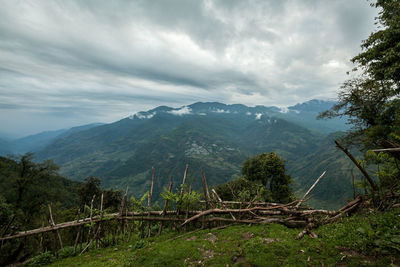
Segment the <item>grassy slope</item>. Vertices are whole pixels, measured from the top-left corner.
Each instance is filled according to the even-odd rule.
[[[132,243],[104,249],[93,250],[81,256],[73,257],[55,262],[52,266],[200,266],[322,266],[330,266],[334,265],[345,266],[398,266],[400,262],[400,208],[391,212],[374,214],[367,213],[344,219],[337,223],[320,227],[316,232],[320,238],[314,239],[307,236],[300,240],[295,239],[300,229],[289,229],[280,225],[241,225],[231,226],[224,229],[204,230],[193,233],[188,233],[174,240],[169,240],[177,233],[170,233],[154,238],[137,241],[133,240]]]

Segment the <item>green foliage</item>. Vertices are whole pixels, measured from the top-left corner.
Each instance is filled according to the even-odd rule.
[[[273,152],[268,153],[263,153],[254,157],[246,159],[243,164],[242,171],[243,176],[247,179],[251,181],[259,182],[266,186],[269,184],[269,188],[272,196],[272,200],[277,202],[284,203],[289,202],[292,198],[292,191],[289,186],[291,182],[291,177],[285,173],[285,168],[284,161],[280,158]]]
[[[344,246],[365,254],[374,255],[400,255],[400,220],[399,222],[400,211],[398,208],[392,211],[373,213],[367,213],[345,219],[340,223],[324,226],[320,228],[319,233],[321,237],[332,244],[337,246],[339,245]]]
[[[48,214],[48,204],[53,205],[53,215],[56,221],[61,218],[61,210],[69,208],[78,204],[78,198],[75,193],[75,189],[78,183],[66,179],[58,175],[57,168],[52,162],[48,161],[38,163],[33,161],[33,155],[29,153],[15,159],[0,157],[0,224],[1,234],[7,234],[25,230],[34,229],[42,226],[42,222],[47,220]],[[28,255],[37,253],[37,245],[36,240],[30,239],[25,240],[21,239],[7,242],[0,249],[0,265],[5,265],[10,264],[22,257]]]
[[[53,263],[56,259],[52,253],[53,252],[48,251],[48,252],[43,253],[32,258],[28,265],[28,266],[33,267],[37,267],[47,265]]]
[[[136,241],[132,247],[134,250],[143,248],[148,246],[149,244],[149,242],[145,240],[141,239],[137,241]]]
[[[12,215],[13,213],[13,209],[12,205],[8,204],[3,196],[0,195],[0,229],[4,229],[6,226],[11,220]]]
[[[271,193],[269,189],[268,189],[262,184],[258,182],[248,180],[244,178],[237,178],[237,179],[230,181],[226,183],[217,185],[215,189],[219,196],[224,200],[240,201],[245,202],[254,201],[267,202],[272,201]]]
[[[177,190],[177,193],[169,192],[165,187],[163,193],[162,191],[161,196],[164,200],[168,200],[171,203],[175,204],[176,208],[182,210],[187,208],[191,209],[195,209],[198,205],[201,196],[198,192],[190,190],[189,192],[185,192],[185,190],[187,186],[185,185],[181,185],[181,190]]]
[[[75,254],[74,255],[74,250],[73,246],[68,246],[61,249],[58,251],[58,255],[59,259],[62,259],[74,256]]]
[[[378,180],[382,193],[395,192],[400,190],[400,179],[399,181],[400,173],[400,169],[399,162],[397,159],[386,153],[376,153],[372,151],[367,151],[364,158],[364,162],[375,167],[373,171]]]
[[[373,6],[380,9],[379,15],[376,19],[380,27],[365,40],[363,42],[361,47],[365,50],[352,59],[368,76],[377,81],[390,81],[394,86],[392,87],[393,93],[399,93],[400,77],[400,45],[399,47],[400,39],[400,15],[398,11],[400,10],[400,3],[396,0],[377,0]]]
[[[103,190],[104,195],[103,200],[104,198],[104,208],[110,210],[108,211],[113,212],[118,211],[118,210],[120,207],[122,200],[122,194],[123,194],[122,190],[115,190],[112,188],[108,190]]]
[[[84,179],[85,182],[80,184],[81,185],[77,188],[77,192],[79,196],[81,205],[90,205],[91,201],[93,197],[94,196],[95,196],[97,201],[101,195],[101,190],[100,186],[101,182],[100,179],[97,178],[93,176],[91,176]]]

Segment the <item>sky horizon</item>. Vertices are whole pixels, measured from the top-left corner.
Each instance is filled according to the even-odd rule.
[[[315,0],[259,1],[176,0],[162,1],[41,1],[21,1],[3,0],[0,12],[0,123],[0,134],[19,137],[47,130],[53,130],[96,122],[106,123],[118,120],[139,111],[146,110],[162,105],[178,107],[196,102],[222,102],[228,104],[238,103],[247,105],[288,106],[314,99],[334,99],[340,86],[347,77],[346,72],[354,68],[349,60],[361,51],[360,45],[376,28],[374,19],[379,11],[370,6],[371,1],[357,0],[319,1]]]

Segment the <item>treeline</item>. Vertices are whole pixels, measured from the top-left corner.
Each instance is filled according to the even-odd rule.
[[[85,206],[89,204],[94,196],[98,196],[95,199],[95,205],[99,204],[101,194],[104,194],[104,207],[107,211],[112,212],[116,211],[122,200],[122,191],[113,189],[105,190],[100,188],[100,180],[94,177],[87,177],[84,182],[72,181],[58,174],[58,167],[50,161],[46,161],[39,163],[33,162],[33,154],[29,153],[17,158],[10,158],[0,157],[0,235],[3,236],[7,234],[36,228],[49,225],[49,204],[52,208],[55,222],[61,222],[76,219],[78,213],[83,213]],[[16,240],[1,244],[0,255],[0,266],[22,261],[38,252],[37,243],[35,240],[28,239],[24,240]],[[45,250],[52,247],[51,239],[44,238],[41,249]]]

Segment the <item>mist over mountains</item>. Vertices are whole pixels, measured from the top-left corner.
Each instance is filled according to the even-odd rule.
[[[5,154],[10,153],[19,154],[31,151],[35,152],[37,160],[51,159],[61,167],[61,173],[73,180],[81,180],[92,175],[100,178],[104,187],[124,188],[128,186],[135,195],[141,195],[149,189],[151,168],[155,167],[157,174],[154,196],[156,196],[171,178],[175,186],[179,186],[185,166],[189,164],[189,182],[195,188],[200,188],[201,183],[200,174],[204,170],[210,185],[216,185],[240,176],[241,164],[246,157],[265,152],[273,151],[286,160],[288,173],[292,175],[294,189],[298,194],[307,189],[324,170],[328,170],[327,175],[315,191],[314,203],[326,207],[335,207],[343,203],[351,194],[351,186],[348,171],[352,166],[340,152],[335,149],[333,139],[348,128],[344,119],[316,120],[318,113],[330,108],[335,103],[331,101],[313,100],[286,108],[258,106],[250,107],[240,104],[228,105],[216,102],[206,103],[200,102],[178,108],[162,106],[147,111],[139,112],[113,123],[107,124],[93,124],[62,130],[42,133],[15,140],[0,140],[0,153]]]

